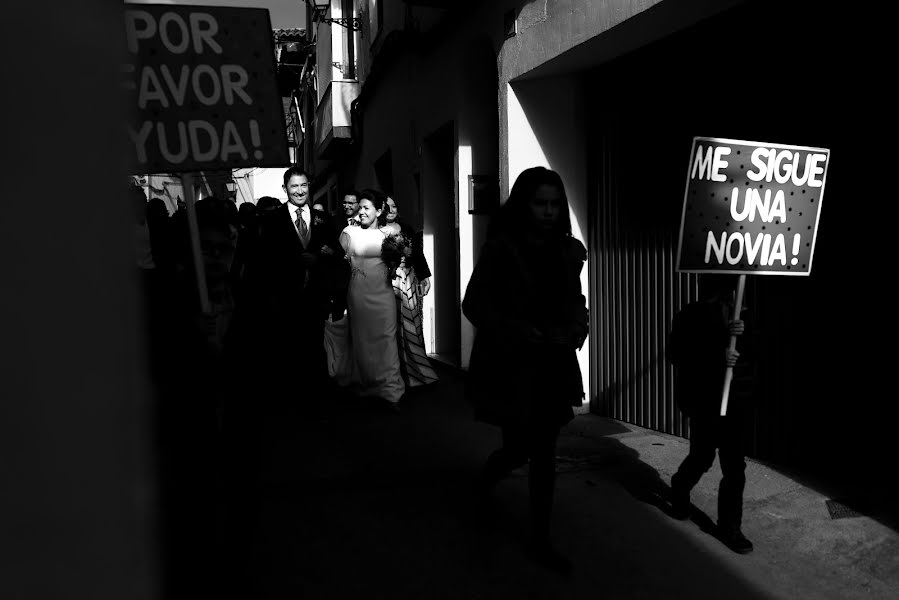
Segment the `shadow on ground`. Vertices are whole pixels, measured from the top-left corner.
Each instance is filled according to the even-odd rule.
[[[528,516],[526,468],[500,483],[494,497],[498,517],[485,522],[477,508],[472,484],[484,458],[500,441],[498,430],[473,421],[461,394],[461,381],[453,371],[441,370],[441,382],[409,393],[399,416],[374,403],[336,396],[320,419],[275,417],[264,424],[262,475],[242,504],[222,493],[218,499],[219,531],[213,554],[217,559],[209,588],[218,597],[253,598],[384,598],[397,599],[592,598],[598,595],[617,598],[770,598],[706,548],[698,544],[665,514],[667,486],[656,471],[642,462],[636,452],[610,436],[620,432],[614,422],[591,436],[562,435],[553,530],[559,548],[574,560],[575,570],[568,578],[535,566],[525,551]],[[693,521],[711,532],[711,518],[697,511]]]

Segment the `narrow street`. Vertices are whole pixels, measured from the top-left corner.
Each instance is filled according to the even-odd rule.
[[[528,503],[526,470],[518,471],[495,490],[499,520],[485,524],[475,509],[471,483],[483,459],[499,442],[498,430],[473,421],[463,399],[460,375],[441,369],[441,382],[409,393],[399,415],[353,399],[331,405],[326,419],[294,427],[284,420],[270,424],[264,458],[266,469],[258,494],[262,504],[246,569],[257,598],[383,598],[387,599],[572,598],[813,598],[817,599],[890,598],[899,584],[899,534],[870,518],[830,520],[820,494],[750,460],[748,468],[744,531],[755,544],[754,554],[735,555],[712,536],[719,471],[716,464],[693,493],[696,510],[692,521],[680,522],[667,516],[660,498],[688,447],[687,441],[586,414],[577,416],[560,436],[554,534],[558,547],[574,561],[574,570],[567,578],[531,563],[526,552]],[[231,590],[229,574],[222,581],[226,593]]]
[[[884,77],[893,67],[885,4],[829,4],[804,0],[647,1],[537,0],[88,0],[7,3],[6,146],[0,310],[0,600],[899,600],[899,499],[893,489],[899,403],[888,400],[894,369],[882,291],[886,261],[895,255],[889,208],[892,106]],[[534,456],[486,494],[478,485],[487,457],[501,446],[501,429],[476,421],[464,393],[467,373],[510,426],[492,472]],[[669,485],[691,450],[701,468],[723,447],[727,477],[718,533],[720,457],[672,512]],[[322,376],[329,360],[334,379],[384,401],[364,400],[334,388]],[[556,425],[583,393],[585,403],[551,446]],[[545,539],[554,458],[551,549]],[[432,383],[402,392],[405,376]]]

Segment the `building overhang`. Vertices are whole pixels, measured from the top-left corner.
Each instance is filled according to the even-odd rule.
[[[571,48],[533,68],[517,73],[509,73],[509,83],[529,80],[570,75],[591,69],[694,25],[714,15],[747,1],[742,0],[663,0],[650,7],[626,19],[603,32]]]
[[[352,141],[352,126],[351,107],[354,100],[359,96],[361,86],[357,80],[332,80],[323,94],[316,111],[315,121],[316,125],[316,154],[318,158],[325,159],[331,158]]]

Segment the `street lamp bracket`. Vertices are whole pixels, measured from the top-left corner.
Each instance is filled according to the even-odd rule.
[[[330,0],[305,0],[307,5],[312,8],[312,22],[317,23],[336,24],[353,31],[361,31],[362,28],[361,21],[358,17],[346,18],[332,18],[324,16],[328,13],[330,6]]]

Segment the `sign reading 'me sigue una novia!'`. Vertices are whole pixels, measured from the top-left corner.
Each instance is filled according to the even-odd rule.
[[[290,163],[282,104],[277,87],[273,43],[269,15],[266,9],[134,4],[125,9],[125,21],[128,62],[125,66],[125,88],[136,116],[128,127],[137,172],[172,172],[247,166],[284,166]]]
[[[716,138],[694,137],[685,194],[678,251],[678,271],[748,274],[805,275],[810,274],[830,152],[826,149]]]

